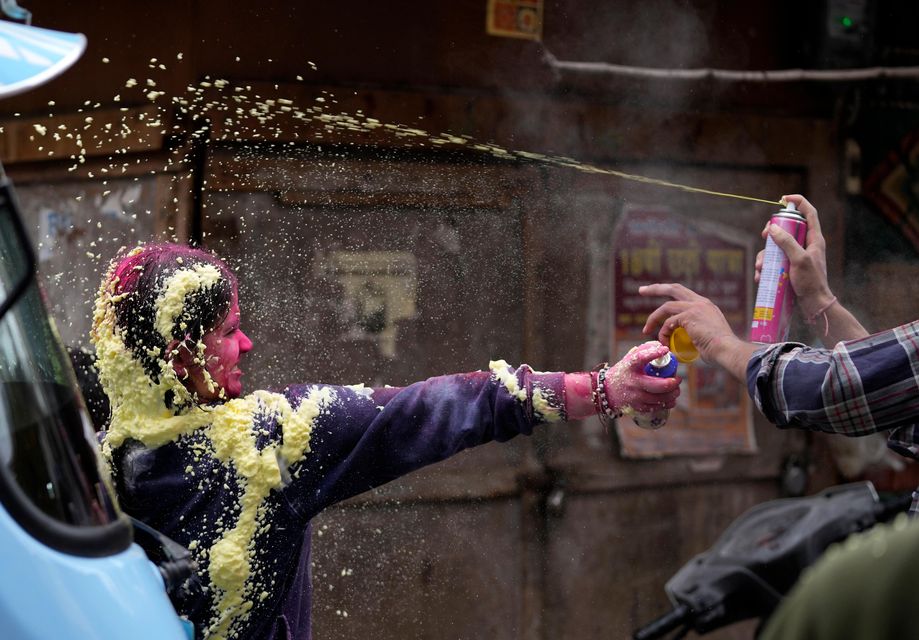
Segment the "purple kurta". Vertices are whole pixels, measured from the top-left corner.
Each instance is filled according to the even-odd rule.
[[[489,371],[432,378],[404,388],[357,389],[353,387],[332,387],[336,400],[314,420],[309,453],[292,468],[288,483],[268,497],[266,521],[272,524],[255,539],[255,595],[265,591],[264,599],[253,598],[254,606],[247,620],[235,628],[237,638],[304,640],[310,638],[311,577],[310,572],[310,520],[326,507],[383,484],[429,464],[443,460],[464,449],[494,440],[501,442],[531,431],[543,418],[533,404],[536,389],[564,419],[564,373],[536,373],[525,365],[510,371],[527,398],[512,396],[506,384]],[[235,521],[241,494],[234,472],[200,449],[207,448],[206,438],[197,432],[155,449],[148,449],[131,440],[117,450],[113,460],[117,489],[123,510],[183,544],[208,549]],[[178,602],[179,612],[205,628],[213,616],[205,557],[198,556],[199,574],[207,595]],[[283,439],[282,427],[270,415],[253,421],[258,446]],[[294,407],[320,386],[296,385],[282,391]]]

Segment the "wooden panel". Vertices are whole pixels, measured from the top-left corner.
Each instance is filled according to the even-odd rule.
[[[475,145],[495,143],[505,148],[570,156],[583,160],[650,161],[672,165],[721,163],[728,167],[744,162],[777,166],[816,164],[835,174],[832,152],[837,143],[827,121],[801,117],[771,117],[766,113],[735,113],[728,119],[721,113],[659,109],[652,111],[635,104],[586,100],[580,97],[561,97],[552,94],[500,95],[394,89],[353,89],[331,84],[235,82],[241,90],[235,99],[270,115],[246,114],[227,120],[225,92],[211,88],[201,93],[201,116],[211,120],[213,139],[228,142],[241,141],[362,145],[385,148],[472,150]],[[290,102],[284,111],[265,102],[277,98]],[[440,144],[455,137],[465,137],[461,144]],[[372,128],[357,126],[370,118],[376,121]],[[483,158],[492,157],[486,147]],[[325,102],[317,106],[317,97]]]
[[[358,170],[356,176],[322,163],[277,159],[247,169],[227,163],[208,184],[204,223],[205,241],[236,268],[240,284],[243,325],[257,346],[244,360],[247,389],[273,387],[293,382],[363,383],[400,385],[447,373],[485,369],[491,359],[503,358],[515,364],[522,360],[525,262],[522,255],[520,214],[505,190],[509,180],[494,170],[479,171],[480,167],[415,164],[338,163]],[[434,500],[517,494],[529,445],[524,437],[504,445],[490,445],[357,499],[375,501],[391,499]],[[351,292],[336,261],[355,261],[365,266],[387,257],[411,263],[410,273],[391,295],[410,299],[412,312],[388,322],[389,345],[362,326],[355,312],[373,294]],[[375,207],[291,206],[262,191],[223,191],[243,183],[270,191],[305,184],[374,195]],[[401,196],[408,185],[423,199],[432,194],[447,205],[405,206]],[[486,201],[493,205],[486,210],[473,206]]]
[[[545,618],[545,637],[561,640],[592,638],[627,638],[637,628],[669,610],[671,606],[663,589],[665,581],[694,555],[707,549],[735,517],[754,504],[775,497],[772,483],[718,483],[712,485],[663,487],[653,490],[586,496],[572,495],[565,501],[563,515],[549,521],[547,595]],[[712,638],[748,638],[750,630],[747,626],[745,632],[734,635],[734,630],[713,634]]]
[[[88,50],[73,68],[48,85],[10,99],[7,109],[28,112],[42,109],[50,97],[75,109],[85,100],[109,100],[123,89],[126,78],[155,78],[160,88],[180,95],[186,83],[206,76],[290,81],[300,74],[308,82],[337,82],[353,86],[445,86],[482,91],[552,92],[558,82],[542,58],[543,49],[529,42],[489,36],[485,31],[485,4],[467,5],[413,0],[398,3],[361,3],[356,9],[348,4],[321,2],[244,5],[227,12],[225,3],[214,0],[182,1],[168,0],[149,6],[100,0],[89,10],[80,5],[53,2],[33,9],[36,26],[86,33]],[[567,0],[546,7],[546,47],[559,56],[580,60],[600,60],[653,67],[689,67],[774,68],[807,66],[799,47],[776,46],[774,35],[780,31],[793,43],[812,38],[812,12],[787,2],[757,5],[704,2],[685,5],[674,1],[595,3]],[[627,81],[603,78],[592,89],[613,101],[642,101],[679,108],[713,108],[729,103],[751,104],[753,96],[773,108],[802,109],[802,100],[811,105],[819,88],[791,84],[779,90],[748,83],[738,86]],[[168,69],[161,71],[149,61],[154,55]],[[783,18],[794,8],[797,20],[791,24]]]
[[[161,149],[164,144],[166,125],[160,121],[160,109],[152,105],[140,107],[124,108],[95,108],[86,112],[24,118],[20,117],[0,120],[0,131],[4,132],[0,140],[0,157],[4,164],[54,160],[66,160],[72,167],[81,155],[84,159],[102,156],[122,157],[128,153]]]
[[[111,259],[120,247],[155,238],[158,216],[159,180],[152,176],[136,180],[124,178],[109,180],[106,184],[90,181],[73,181],[16,185],[16,189],[25,224],[38,248],[39,271],[51,312],[55,319],[62,338],[68,346],[88,346],[93,304],[99,285]]]
[[[278,192],[281,204],[288,205],[351,207],[428,208],[439,210],[462,208],[507,208],[511,202],[511,196],[506,189],[509,171],[502,167],[438,162],[386,162],[348,157],[307,147],[285,157],[253,150],[235,153],[223,149],[211,156],[208,165],[208,189],[212,191]]]
[[[380,640],[508,640],[517,639],[521,624],[520,593],[521,551],[518,540],[520,523],[517,502],[504,500],[456,504],[345,508],[329,508],[313,522],[314,637],[318,640],[337,638],[376,638]]]
[[[208,201],[208,244],[238,267],[243,315],[258,346],[247,358],[256,375],[252,384],[259,385],[308,380],[403,384],[432,375],[487,367],[489,359],[499,357],[519,361],[521,346],[521,269],[518,220],[516,214],[495,214],[472,211],[456,213],[378,210],[341,211],[279,208],[268,194],[212,194]],[[368,334],[359,332],[352,323],[353,309],[341,282],[325,268],[337,255],[364,252],[392,252],[415,256],[416,315],[399,320],[394,357],[386,357]]]

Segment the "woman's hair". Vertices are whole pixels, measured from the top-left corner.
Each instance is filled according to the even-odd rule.
[[[207,333],[219,326],[229,313],[236,284],[235,277],[224,262],[204,250],[171,243],[145,245],[118,258],[109,277],[117,327],[126,346],[143,365],[145,371],[154,382],[158,382],[162,361],[166,356],[167,341],[162,326],[157,325],[158,304],[174,275],[181,270],[193,270],[204,265],[218,268],[220,276],[213,284],[192,290],[186,294],[181,305],[181,312],[175,315],[169,333],[171,339],[196,343]]]

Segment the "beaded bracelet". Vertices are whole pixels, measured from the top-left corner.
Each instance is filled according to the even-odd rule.
[[[618,418],[622,416],[621,412],[613,409],[608,396],[605,383],[606,377],[609,371],[612,367],[607,363],[603,363],[596,368],[596,383],[592,395],[594,406],[600,421],[604,426],[608,426],[610,420]]]

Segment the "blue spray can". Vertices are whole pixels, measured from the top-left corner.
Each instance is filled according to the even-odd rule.
[[[678,360],[669,352],[650,362],[646,365],[644,370],[647,375],[664,378],[668,378],[672,377],[676,374],[678,366]]]
[[[672,377],[676,374],[678,366],[678,360],[669,352],[645,365],[644,371],[646,375],[657,377],[666,378]],[[649,413],[637,413],[632,414],[632,418],[636,425],[644,429],[655,430],[660,428],[665,425],[669,416],[669,409],[660,409]]]

